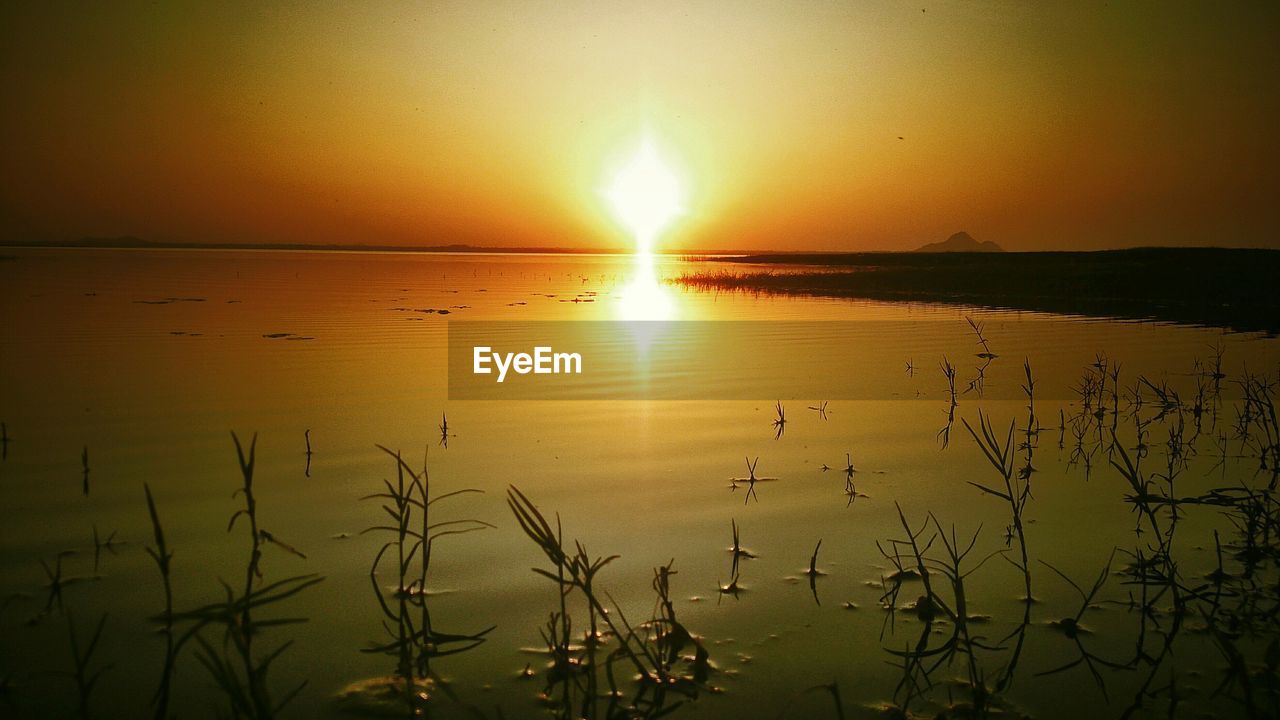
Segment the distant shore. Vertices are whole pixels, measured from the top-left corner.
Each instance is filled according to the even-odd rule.
[[[777,252],[763,253],[682,251],[668,257],[718,263],[716,267],[689,271],[672,282],[696,289],[943,303],[1128,319],[1153,320],[1280,334],[1280,298],[1275,279],[1280,276],[1280,250],[1220,248],[1169,248],[1155,247],[1097,251],[978,252]],[[459,244],[424,246],[330,244],[176,243],[121,237],[52,242],[0,242],[0,249],[154,249],[473,254],[626,255],[632,250],[616,248],[494,247]],[[17,257],[0,253],[0,261]]]
[[[674,282],[699,289],[946,303],[1132,319],[1149,319],[1276,334],[1280,329],[1280,294],[1275,283],[1280,274],[1280,251],[1254,249],[1190,248],[1141,248],[1090,252],[918,253],[818,253],[749,255],[722,260],[729,265],[686,273]]]
[[[63,248],[100,249],[184,249],[207,250],[245,250],[335,252],[450,253],[582,254],[628,254],[631,250],[618,248],[604,248],[590,249],[559,247],[499,247],[458,244],[419,246],[342,244],[250,243],[206,243],[153,241],[127,236],[112,238],[87,238],[75,240],[42,242],[38,241],[18,241],[0,242],[0,248],[46,249]]]

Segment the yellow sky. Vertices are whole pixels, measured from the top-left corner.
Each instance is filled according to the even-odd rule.
[[[628,243],[605,198],[611,172],[649,131],[684,182],[686,213],[662,239],[666,249],[908,249],[962,230],[1013,249],[1094,248],[1148,244],[1280,245],[1280,144],[1272,127],[1280,113],[1280,27],[1273,4],[1253,8],[1158,4],[806,3],[465,3],[292,5],[229,4],[200,8],[144,4],[78,8],[0,8],[0,68],[7,95],[0,122],[6,170],[0,183],[0,240],[49,240],[123,234],[172,241],[618,247]]]

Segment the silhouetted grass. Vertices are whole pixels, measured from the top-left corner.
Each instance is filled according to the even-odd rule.
[[[295,576],[264,584],[261,564],[263,544],[274,544],[293,554],[301,554],[260,527],[254,484],[256,457],[256,433],[246,453],[237,436],[232,432],[243,484],[235,493],[245,504],[232,515],[228,524],[229,533],[243,517],[248,533],[248,555],[242,589],[238,592],[223,580],[224,599],[183,612],[167,611],[153,618],[171,629],[173,624],[182,623],[189,626],[169,650],[175,658],[188,642],[195,642],[194,657],[206,670],[227,703],[231,715],[258,720],[275,717],[308,684],[305,680],[276,699],[269,687],[269,672],[273,665],[292,644],[291,639],[262,654],[256,651],[256,639],[269,629],[305,622],[307,618],[291,617],[262,619],[256,616],[257,611],[272,607],[322,581],[322,577],[315,574]],[[221,641],[216,644],[205,637],[202,631],[210,627],[221,628]],[[157,536],[156,560],[172,556],[159,549],[161,536]],[[158,520],[153,519],[153,530],[158,528]]]
[[[658,708],[665,707],[665,691],[675,689],[687,695],[695,695],[698,687],[705,681],[709,668],[707,651],[677,619],[670,595],[670,577],[674,574],[670,563],[655,570],[653,587],[657,596],[654,617],[643,626],[648,631],[642,637],[628,620],[619,605],[610,598],[613,609],[607,609],[602,599],[608,595],[597,586],[597,574],[619,556],[613,555],[592,558],[578,541],[572,550],[566,549],[560,532],[552,530],[551,525],[533,503],[512,485],[508,490],[508,505],[525,533],[540,549],[555,568],[555,572],[533,567],[534,572],[555,582],[562,600],[574,592],[586,603],[589,625],[586,646],[588,668],[595,666],[595,648],[603,638],[598,625],[602,624],[617,644],[605,662],[606,675],[612,687],[618,689],[612,669],[614,660],[625,660],[637,671],[642,687],[653,687]],[[696,648],[692,676],[675,675],[673,665],[681,649],[690,643]],[[590,702],[597,696],[593,671],[587,674],[586,698]],[[583,708],[583,717],[596,717],[591,702]],[[555,631],[554,622],[548,631]]]
[[[687,272],[674,281],[695,289],[953,303],[1070,314],[1163,320],[1271,333],[1280,332],[1280,300],[1274,291],[1274,277],[1280,276],[1280,251],[1212,248],[1141,248],[1098,252],[911,253],[852,253],[755,255],[720,259],[741,266],[741,271],[711,270]],[[787,269],[757,270],[763,264]]]
[[[164,720],[170,716],[168,710],[172,692],[172,679],[176,662],[176,652],[173,623],[173,598],[171,565],[173,554],[168,548],[157,508],[149,486],[144,483],[144,488],[153,534],[155,546],[146,548],[148,554],[156,564],[161,576],[164,593],[164,610],[162,616],[162,632],[165,642],[165,652],[160,682],[152,699],[155,720]]]
[[[442,683],[430,664],[434,658],[465,652],[481,644],[494,625],[475,633],[458,634],[441,632],[434,627],[427,601],[427,584],[434,542],[442,537],[462,534],[495,527],[479,519],[435,520],[430,513],[436,502],[482,490],[467,488],[432,497],[429,475],[425,460],[421,471],[416,471],[405,462],[399,453],[382,446],[377,447],[395,460],[396,482],[384,480],[385,491],[361,498],[378,502],[393,524],[373,525],[361,533],[380,532],[392,536],[378,550],[370,566],[370,579],[389,638],[365,648],[364,652],[386,654],[396,659],[394,690],[399,693],[411,717],[424,712],[427,699],[419,688],[419,680]],[[389,599],[377,577],[384,559],[392,554],[395,562],[394,572],[395,590]]]
[[[83,720],[87,720],[92,717],[90,706],[92,693],[105,672],[112,668],[109,664],[95,669],[91,668],[107,619],[105,614],[100,617],[87,643],[82,644],[71,613],[67,612],[65,616],[67,624],[71,656],[73,661],[73,669],[69,674],[75,684],[78,716]]]

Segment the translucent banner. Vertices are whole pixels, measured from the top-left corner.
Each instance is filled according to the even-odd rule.
[[[1030,365],[1038,398],[1070,400],[1090,373],[1116,374],[1098,385],[1121,384],[1114,392],[1137,387],[1145,379],[1155,383],[1171,382],[1185,393],[1195,392],[1216,366],[1226,369],[1276,361],[1273,344],[1200,328],[1132,325],[1089,323],[1077,319],[1036,316],[1024,320],[1007,318],[976,326],[954,320],[814,321],[592,321],[578,322],[450,321],[448,355],[449,397],[455,400],[768,400],[793,398],[843,400],[958,399],[1016,400],[1025,398],[1026,362]],[[1123,362],[1121,374],[1100,348]]]

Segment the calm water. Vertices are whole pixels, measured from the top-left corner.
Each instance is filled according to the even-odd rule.
[[[388,637],[368,569],[386,537],[359,532],[387,520],[378,503],[359,500],[395,477],[395,465],[375,444],[399,450],[418,468],[426,449],[433,494],[480,488],[432,507],[440,519],[476,518],[496,527],[435,542],[426,600],[437,632],[468,634],[494,627],[475,648],[431,662],[455,699],[435,688],[429,708],[442,716],[537,717],[558,712],[538,697],[547,687],[544,627],[559,603],[554,583],[530,570],[550,563],[515,522],[504,495],[514,484],[593,555],[620,555],[596,580],[635,625],[654,612],[653,568],[674,559],[671,594],[680,620],[707,647],[713,669],[699,696],[676,710],[676,717],[837,717],[834,683],[846,716],[877,713],[889,704],[926,714],[970,698],[966,684],[975,674],[998,691],[998,707],[1036,717],[1120,716],[1145,691],[1141,715],[1168,716],[1172,685],[1180,716],[1242,717],[1248,710],[1238,681],[1222,687],[1232,649],[1242,654],[1264,715],[1274,696],[1274,555],[1241,553],[1237,509],[1201,504],[1147,518],[1135,509],[1113,444],[1138,458],[1145,478],[1168,473],[1169,437],[1179,431],[1175,497],[1192,498],[1226,486],[1265,488],[1274,475],[1259,468],[1257,435],[1239,438],[1240,381],[1247,372],[1276,374],[1280,348],[1274,339],[1195,328],[923,305],[688,292],[659,282],[626,257],[167,251],[18,251],[0,266],[0,414],[10,438],[0,472],[0,677],[7,678],[0,707],[19,716],[67,714],[76,704],[66,614],[84,639],[102,614],[108,617],[90,669],[110,665],[91,696],[96,715],[143,717],[163,664],[163,640],[146,619],[164,608],[142,483],[151,485],[173,553],[175,605],[180,611],[223,599],[219,578],[243,583],[248,545],[243,524],[227,533],[241,479],[229,430],[259,437],[255,481],[260,526],[307,557],[266,546],[262,560],[264,582],[318,572],[325,580],[263,614],[310,621],[267,630],[259,648],[295,641],[272,668],[269,684],[280,695],[307,680],[285,716],[340,716],[344,688],[395,672],[396,658],[363,651]],[[447,401],[446,340],[450,320],[614,320],[657,308],[670,320],[858,321],[866,334],[843,363],[810,366],[806,346],[848,342],[844,337],[779,337],[795,353],[775,370],[837,380],[861,372],[875,393],[814,410],[826,397],[769,397],[716,401]],[[940,527],[975,547],[965,562],[966,631],[989,649],[927,657],[928,676],[890,651],[945,644],[958,624],[943,616],[927,624],[914,604],[925,591],[913,578],[889,601],[891,539],[906,539],[895,503],[916,531],[934,514],[922,544]],[[1024,625],[1024,583],[1007,503],[971,485],[1004,486],[962,423],[988,412],[1003,443],[1010,420],[1026,426],[1022,358],[1036,376],[1032,489],[1023,517],[1035,602]],[[1240,620],[1227,633],[1166,591],[1144,612],[1132,565],[1166,547],[1188,588],[1216,569],[1215,530],[1231,576],[1253,569],[1248,592],[1224,596],[1217,606],[1255,605],[1264,618]],[[175,709],[181,717],[212,717],[224,699],[204,668],[186,651],[175,679]],[[1097,420],[1079,392],[1119,362],[1119,414],[1106,379]],[[983,395],[963,392],[984,360],[966,316],[981,323],[993,354]],[[736,595],[719,589],[733,581],[732,524],[755,557],[740,560]],[[948,444],[943,442],[951,402],[942,358],[954,363],[959,394]],[[1183,411],[1160,415],[1156,386],[1178,391]],[[50,613],[47,574],[60,560],[65,587]],[[1059,572],[1088,592],[1111,558],[1074,631],[1060,622],[1081,612],[1082,596]],[[747,487],[744,457],[759,458],[756,474],[774,479]],[[661,280],[688,268],[663,260],[652,271]],[[811,584],[805,572],[817,541],[819,577]],[[1259,511],[1275,520],[1274,494],[1263,493]],[[117,543],[95,551],[94,528]],[[777,437],[775,399],[788,420]],[[575,634],[586,628],[586,610],[577,608]],[[1023,464],[1022,432],[1010,452]],[[635,689],[619,664],[623,692]],[[447,448],[438,426],[447,412]],[[86,449],[90,492],[83,494]]]

